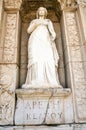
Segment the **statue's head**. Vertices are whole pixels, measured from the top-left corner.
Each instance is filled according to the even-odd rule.
[[[48,13],[46,8],[44,7],[39,7],[37,11],[36,16],[38,19],[40,16],[44,16],[44,18],[46,18]]]

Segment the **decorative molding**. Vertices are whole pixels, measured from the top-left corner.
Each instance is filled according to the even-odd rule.
[[[77,2],[80,6],[85,7],[86,7],[86,0],[77,0]]]
[[[16,9],[19,10],[22,2],[22,0],[4,0],[4,8],[8,10]]]
[[[85,71],[83,67],[83,62],[75,62],[77,63],[72,63],[74,76],[75,88],[74,87],[75,91],[76,96],[75,94],[76,98],[75,96],[76,104],[76,108],[77,112],[78,116],[77,114],[79,122],[85,122],[86,120],[86,84]]]
[[[72,70],[74,82],[74,88],[73,88],[75,92],[75,97],[76,107],[77,113],[77,117],[79,121],[84,122],[86,121],[86,81],[84,69],[83,67],[82,56],[81,57],[82,53],[81,51],[79,32],[77,22],[76,12],[66,12],[65,16],[66,20],[67,31],[68,39],[68,43],[70,50],[69,48],[71,59]],[[74,62],[73,60],[75,59],[76,61]]]
[[[16,30],[17,18],[17,14],[7,14],[6,22],[6,26],[5,31],[6,29],[5,34],[4,47],[3,62],[8,63],[13,63],[15,59],[16,54],[15,56],[16,52]]]
[[[17,80],[18,82],[18,76],[16,80],[16,72],[18,71],[18,67],[16,65],[10,64],[8,65],[0,65],[0,90],[3,91],[7,91],[11,93],[12,93],[15,91]]]
[[[79,45],[79,39],[80,41],[79,37],[77,25],[76,21],[76,17],[75,12],[67,12],[66,15],[67,28],[68,32],[69,45],[72,46]]]
[[[59,4],[60,2],[61,8],[62,10],[68,7],[73,7],[74,8],[75,7],[77,2],[75,1],[77,0],[58,0]]]
[[[13,94],[11,94],[6,91],[2,91],[0,94],[0,100],[1,98],[0,102],[1,100],[0,105],[0,116],[1,120],[0,121],[0,125],[9,125],[7,124],[13,125],[13,118],[14,114],[15,100],[15,95]]]

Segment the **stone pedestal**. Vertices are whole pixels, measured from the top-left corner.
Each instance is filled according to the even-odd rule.
[[[18,89],[16,90],[17,98],[17,104],[15,114],[15,125],[35,125],[52,124],[57,124],[68,123],[72,123],[74,121],[73,116],[73,108],[72,104],[71,91],[70,89],[66,89],[48,88],[34,88],[30,89]]]

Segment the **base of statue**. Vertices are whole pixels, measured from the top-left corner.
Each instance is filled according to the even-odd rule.
[[[42,87],[44,88],[39,87],[31,88],[32,86],[28,88],[30,89],[17,89],[16,92],[17,98],[17,102],[15,114],[15,125],[38,125],[55,124],[72,123],[74,122],[73,117],[73,106],[72,102],[71,89],[64,88],[60,89],[52,87]]]
[[[64,88],[60,85],[58,85],[52,84],[54,85],[48,84],[34,84],[36,85],[32,84],[27,85],[29,84],[23,84],[22,87],[24,89],[37,88],[56,88],[60,89]]]

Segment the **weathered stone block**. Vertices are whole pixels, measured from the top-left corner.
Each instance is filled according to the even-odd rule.
[[[2,90],[0,94],[0,125],[13,125],[13,119],[15,108],[15,94],[13,93],[7,92],[9,91]]]
[[[9,64],[7,65],[0,65],[0,88],[1,90],[5,90],[6,92],[6,90],[12,92],[14,92],[17,87],[18,87],[19,81],[19,74],[18,76],[19,69],[17,65],[13,64]]]
[[[36,88],[38,89],[29,89],[23,90],[25,89],[16,90],[17,96],[17,103],[15,115],[15,124],[18,125],[31,125],[53,124],[61,124],[65,122],[66,123],[72,123],[73,121],[73,108],[72,99],[70,93],[71,93],[70,89],[52,89],[40,88],[42,89]],[[69,108],[68,104],[69,102],[70,106]],[[71,116],[70,117],[70,112],[71,112]],[[67,99],[67,103],[66,101]],[[68,110],[68,114],[67,112]],[[70,121],[69,119],[70,118]]]
[[[17,65],[13,64],[14,65],[8,64],[10,65],[0,65],[0,113],[1,111],[0,116],[0,125],[9,125],[7,124],[12,125],[13,123],[14,116],[15,104],[15,90],[18,85],[18,81],[19,83],[18,78],[19,80],[18,73],[19,69],[18,69]]]

